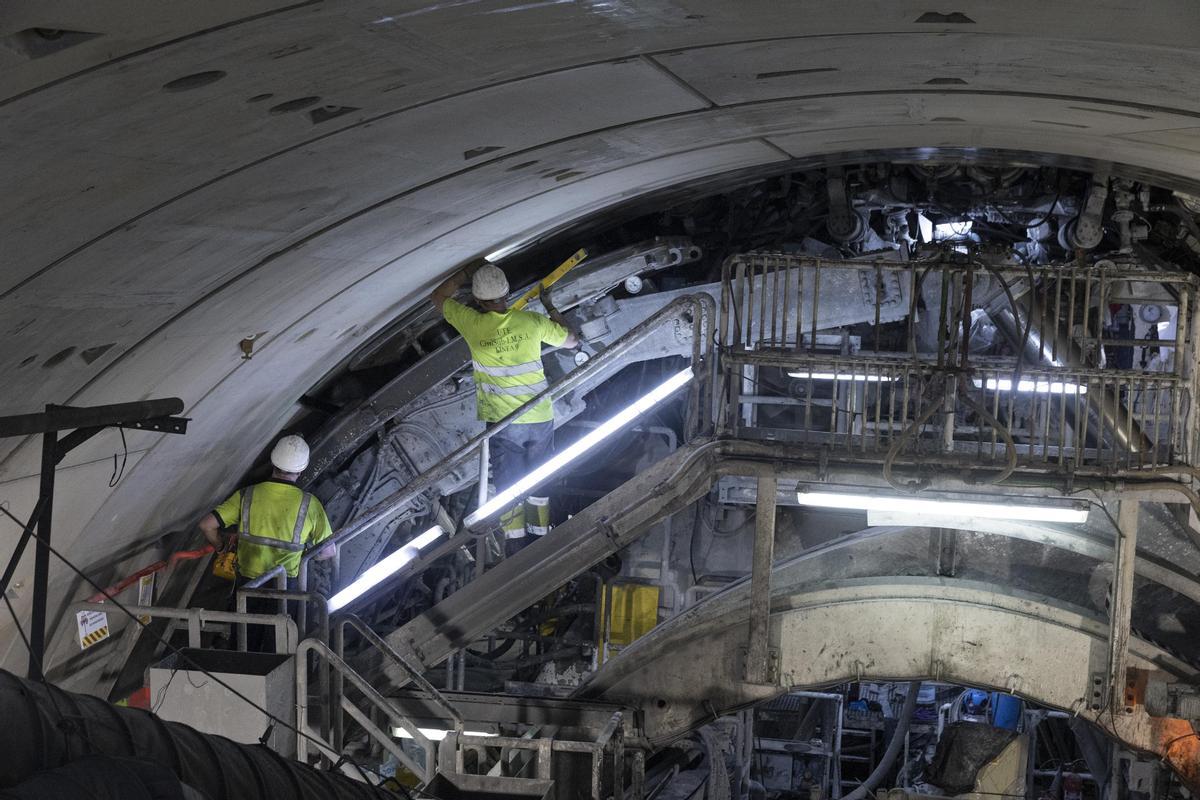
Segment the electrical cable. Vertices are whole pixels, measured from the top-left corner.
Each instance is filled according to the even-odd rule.
[[[1036,228],[1047,222],[1053,214],[1061,198],[1062,191],[1060,187],[1056,192],[1055,198],[1042,218],[1033,222],[1025,223],[1021,223],[1013,220],[997,207],[991,206],[1008,224],[1020,226],[1027,228]]]
[[[128,454],[128,450],[125,433],[123,427],[117,426],[120,433],[123,449],[123,453],[119,473],[117,469],[117,454],[113,453],[113,472],[108,484],[110,488],[115,487],[123,476],[125,470]]]

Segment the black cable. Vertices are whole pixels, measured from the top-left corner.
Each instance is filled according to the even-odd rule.
[[[126,439],[123,427],[118,426],[121,437],[123,452],[119,473],[117,467],[117,456],[115,452],[113,455],[113,474],[110,478],[109,487],[115,487],[122,477],[126,466],[128,451]]]
[[[1054,213],[1062,194],[1061,188],[1059,188],[1056,193],[1054,200],[1047,211],[1040,220],[1027,223],[1021,223],[1013,220],[997,207],[991,206],[1008,224],[1020,226],[1027,228],[1036,228],[1047,222]]]

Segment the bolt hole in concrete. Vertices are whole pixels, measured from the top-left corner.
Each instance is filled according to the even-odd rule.
[[[923,24],[975,24],[975,20],[960,12],[943,13],[934,11],[928,11],[921,15],[915,22]]]
[[[359,110],[359,108],[355,107],[331,105],[326,105],[309,111],[309,116],[313,124],[318,124],[351,112]]]
[[[163,85],[163,90],[170,92],[178,92],[196,89],[216,82],[225,77],[227,72],[219,70],[211,70],[180,77]]]
[[[83,350],[80,354],[82,358],[86,363],[91,364],[103,355],[115,345],[115,343],[107,343],[107,344],[96,346]]]
[[[482,146],[468,150],[463,153],[464,160],[468,160],[479,157],[483,155],[503,149],[503,146]]]
[[[301,110],[314,105],[321,101],[319,96],[307,96],[283,102],[271,107],[268,112],[271,114],[282,114]]]
[[[17,52],[30,59],[36,59],[48,56],[83,43],[103,35],[99,33],[40,27],[18,31],[8,36],[0,36],[0,46]]]
[[[62,362],[72,355],[78,349],[74,346],[70,346],[56,353],[48,358],[42,365],[43,368],[50,368]]]

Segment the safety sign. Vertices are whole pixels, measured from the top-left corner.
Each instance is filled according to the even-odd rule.
[[[86,649],[109,637],[110,631],[106,612],[100,611],[80,611],[76,613],[78,633],[81,649]]]

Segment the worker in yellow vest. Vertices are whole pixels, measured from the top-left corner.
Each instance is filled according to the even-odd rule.
[[[472,356],[478,418],[487,423],[498,422],[548,388],[541,358],[542,344],[570,348],[578,346],[578,338],[568,330],[560,314],[550,308],[550,318],[530,311],[510,309],[505,301],[509,293],[508,279],[499,268],[486,262],[455,273],[432,292],[431,302],[466,340]],[[490,464],[497,491],[505,490],[552,456],[554,427],[552,403],[546,398],[490,440]],[[525,537],[545,535],[549,529],[549,497],[534,495],[505,512],[500,521],[510,555],[531,541]],[[469,277],[478,311],[452,298]]]
[[[301,436],[289,435],[281,438],[270,453],[274,472],[269,480],[240,489],[200,520],[199,527],[207,541],[219,550],[223,547],[222,529],[237,528],[237,569],[239,586],[281,565],[286,569],[288,591],[297,591],[297,575],[304,550],[333,536],[325,510],[319,500],[296,486],[296,481],[309,463],[309,448]],[[273,649],[271,631],[260,626],[247,626],[247,639],[250,650]],[[261,598],[247,598],[247,610],[252,613],[277,613],[277,601]],[[334,556],[335,548],[330,544],[316,555],[319,560]],[[289,610],[294,614],[294,603],[288,603]]]

